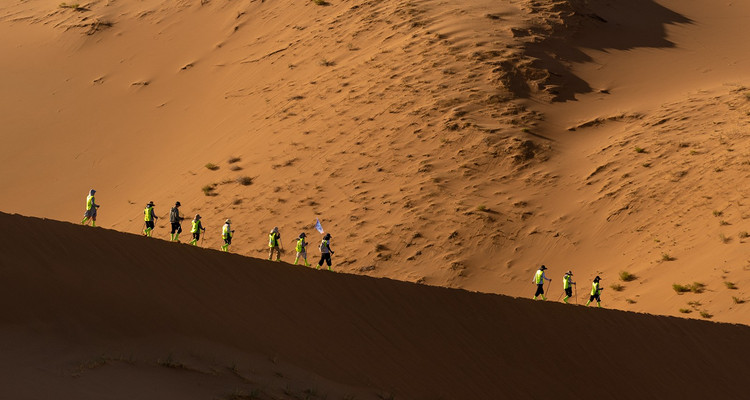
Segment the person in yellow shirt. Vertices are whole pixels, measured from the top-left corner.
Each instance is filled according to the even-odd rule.
[[[576,283],[572,281],[572,275],[573,275],[571,271],[569,271],[565,273],[563,280],[563,286],[565,294],[563,300],[567,305],[568,301],[567,301],[572,295],[572,286],[576,286]]]
[[[600,286],[600,280],[601,280],[599,276],[596,276],[594,280],[593,279],[591,294],[589,299],[586,304],[587,307],[593,300],[597,300],[597,306],[601,308],[601,302],[600,295],[602,290],[603,290]]]
[[[547,269],[545,265],[542,265],[535,274],[533,279],[533,283],[537,285],[537,289],[533,298],[535,301],[539,295],[542,300],[546,300],[546,296],[544,294],[544,285],[545,281],[551,281],[551,279],[546,277],[544,271]]]
[[[96,227],[96,222],[97,210],[100,206],[95,202],[95,190],[91,189],[87,197],[86,204],[86,209],[83,220],[82,220],[81,224],[86,225],[90,218],[92,222],[92,227]]]

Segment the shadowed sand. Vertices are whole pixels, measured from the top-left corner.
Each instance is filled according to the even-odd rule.
[[[6,228],[0,234],[0,281],[5,283],[0,298],[4,305],[0,321],[3,355],[0,367],[7,378],[0,392],[12,398],[46,398],[50,392],[60,399],[183,398],[227,398],[253,393],[259,398],[307,398],[484,399],[585,398],[596,392],[596,398],[742,398],[746,389],[740,377],[750,372],[744,356],[750,353],[750,327],[555,304],[303,268],[148,239],[134,235],[0,213],[0,224]]]

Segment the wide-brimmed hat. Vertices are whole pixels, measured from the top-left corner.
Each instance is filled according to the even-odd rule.
[[[301,238],[306,237],[306,235],[303,231],[303,233],[300,233],[299,237]]]
[[[231,220],[229,219],[228,219],[224,222],[227,224],[231,224]]]
[[[150,202],[146,204],[152,206],[154,205],[153,201],[150,201]]]
[[[175,206],[181,206],[181,204],[178,200],[175,204]]]
[[[540,270],[546,270],[547,269],[545,265],[542,265],[540,268]]]
[[[330,233],[327,233],[324,237],[324,239],[330,239],[332,237]]]
[[[199,219],[202,217],[198,214],[196,214],[195,217],[195,219]]]
[[[92,194],[96,192],[96,190],[92,189],[90,191],[91,195]]]
[[[598,276],[597,275],[594,279],[594,281],[600,281],[601,278]]]
[[[571,271],[570,270],[565,273],[568,275],[573,275]]]

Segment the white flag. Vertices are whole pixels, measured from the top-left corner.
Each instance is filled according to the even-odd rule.
[[[318,218],[316,218],[316,223],[315,228],[319,233],[323,234],[324,232],[324,230]]]

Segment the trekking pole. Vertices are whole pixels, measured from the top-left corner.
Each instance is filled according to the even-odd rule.
[[[562,293],[559,295],[557,300],[555,301],[559,302],[560,299],[564,293],[565,292]]]
[[[546,289],[545,293],[549,294],[549,289],[551,286],[551,280],[549,280],[547,286],[547,291]]]
[[[577,289],[577,285],[574,285],[575,289],[576,305],[578,305]]]

